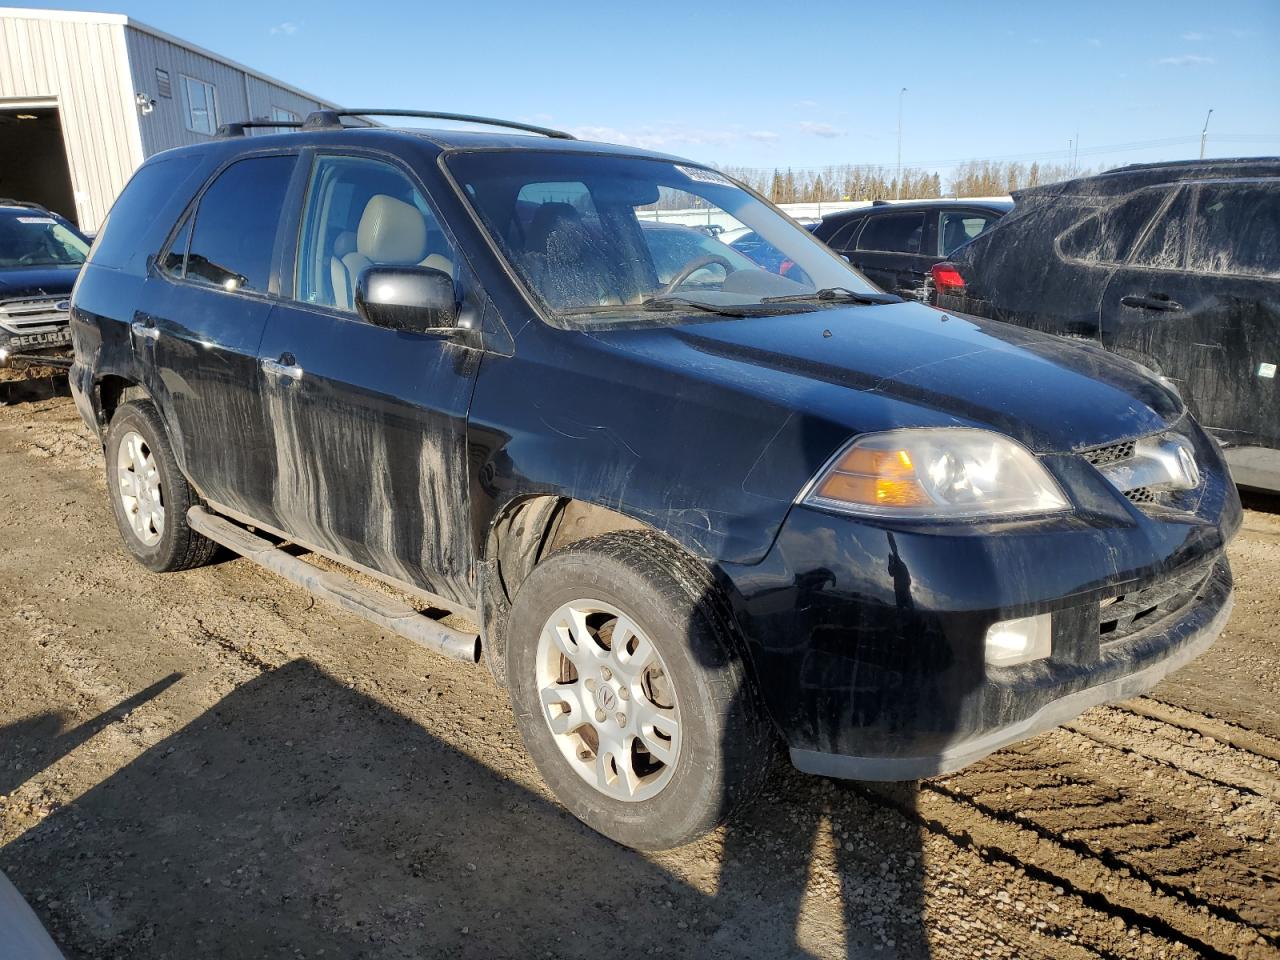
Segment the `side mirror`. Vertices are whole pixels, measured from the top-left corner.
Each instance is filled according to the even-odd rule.
[[[370,324],[388,329],[419,333],[431,331],[453,330],[459,321],[455,287],[449,274],[433,268],[421,266],[369,266],[362,271],[357,280],[354,301],[359,316]]]

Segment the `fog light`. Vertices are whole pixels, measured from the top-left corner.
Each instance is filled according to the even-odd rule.
[[[5,348],[0,348],[0,367],[6,366],[8,362],[10,354],[9,350]]]
[[[1047,657],[1051,654],[1052,638],[1052,619],[1050,613],[998,622],[990,627],[986,634],[985,649],[986,664],[997,666],[1011,666]]]

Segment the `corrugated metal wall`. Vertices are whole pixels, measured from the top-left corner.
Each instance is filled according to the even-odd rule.
[[[269,117],[275,106],[303,116],[328,104],[308,97],[126,20],[122,15],[7,10],[0,14],[0,102],[51,101],[59,107],[80,226],[91,232],[98,229],[115,198],[137,166],[149,155],[174,147],[204,142],[210,138],[186,128],[182,79],[184,75],[215,85],[218,123]],[[142,115],[133,99],[141,93],[155,100],[154,109]],[[156,68],[168,71],[172,96],[162,97]]]
[[[136,110],[128,100],[123,24],[4,16],[0,18],[0,100],[51,99],[59,106],[80,224],[85,230],[96,231],[115,197],[142,158],[135,122]]]
[[[207,136],[187,129],[182,77],[186,76],[212,84],[215,88],[219,123],[269,117],[273,106],[290,110],[301,118],[322,105],[318,101],[305,98],[226,63],[131,26],[126,32],[134,89],[155,99],[156,103],[152,112],[140,118],[143,148],[147,156],[168,148],[207,141]],[[164,99],[160,94],[156,68],[168,71],[173,96]]]

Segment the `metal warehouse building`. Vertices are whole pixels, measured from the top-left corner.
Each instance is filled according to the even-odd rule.
[[[316,108],[335,106],[298,89],[122,15],[0,7],[0,197],[39,202],[75,221],[86,231],[95,232],[132,171],[147,157],[159,151],[208,139],[221,123],[254,119],[297,120]]]

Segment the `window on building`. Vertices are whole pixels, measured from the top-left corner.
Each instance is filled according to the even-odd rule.
[[[920,253],[925,217],[924,213],[903,213],[872,216],[858,238],[857,249],[863,251],[898,252],[916,254]]]
[[[270,119],[274,121],[295,122],[299,121],[299,116],[295,112],[274,105],[271,109]]]
[[[157,86],[157,93],[160,98],[172,99],[172,86],[169,71],[157,67],[155,71]]]
[[[265,292],[268,287],[274,247],[286,193],[296,158],[292,156],[253,157],[236,162],[222,172],[202,196],[197,210],[185,266],[186,279],[212,284],[232,292],[254,291]]]
[[[217,128],[216,90],[212,84],[190,77],[182,76],[185,113],[185,125],[187,129],[197,133],[213,135]]]

